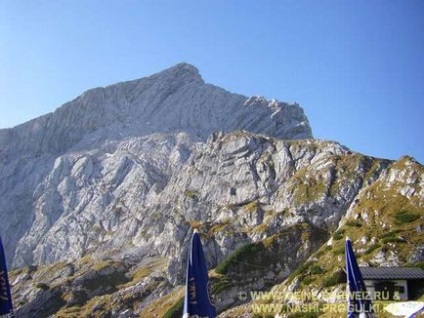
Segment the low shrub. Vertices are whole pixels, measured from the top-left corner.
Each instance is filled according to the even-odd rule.
[[[324,272],[324,271],[321,266],[317,265],[315,265],[310,268],[310,274],[314,275],[319,274],[325,273]]]
[[[237,265],[240,261],[242,261],[246,262],[246,260],[250,259],[252,255],[253,255],[261,250],[261,248],[259,244],[251,243],[252,244],[247,244],[238,249],[225,259],[215,268],[215,272],[219,274],[226,274],[230,267]]]
[[[346,222],[346,226],[353,227],[361,227],[362,225],[362,223],[360,221],[356,220],[350,220]]]
[[[394,215],[395,221],[396,225],[411,223],[420,218],[420,214],[416,213],[414,213],[404,210],[398,212]]]
[[[184,298],[185,297],[182,297],[164,314],[163,318],[180,318],[183,316]]]
[[[335,240],[339,240],[345,237],[344,236],[345,231],[343,230],[339,230],[341,231],[336,231],[333,236],[334,241]]]
[[[368,254],[370,254],[375,250],[381,247],[381,245],[379,244],[375,244],[371,246],[363,253],[367,255]]]
[[[407,242],[403,239],[398,237],[385,237],[387,238],[383,238],[382,241],[384,243],[405,243]]]

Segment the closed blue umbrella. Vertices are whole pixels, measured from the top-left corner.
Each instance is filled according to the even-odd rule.
[[[3,247],[2,242],[0,236],[0,318],[13,318],[14,316],[10,287],[8,279],[8,274],[6,265],[6,261]]]
[[[352,244],[349,238],[346,238],[346,244],[345,248],[346,260],[347,285],[348,297],[348,313],[347,318],[375,317],[373,312],[371,300],[366,298],[370,298],[367,292],[365,284],[357,262],[356,257],[353,251]]]
[[[183,318],[195,317],[204,318],[216,318],[216,310],[210,298],[209,281],[206,263],[200,237],[196,229],[193,234],[188,258],[185,297],[184,302]]]

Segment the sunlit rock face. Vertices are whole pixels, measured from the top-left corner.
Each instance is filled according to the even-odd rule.
[[[0,130],[0,198],[2,202],[0,209],[1,222],[0,228],[7,253],[15,266],[49,262],[81,256],[89,250],[107,249],[109,245],[118,246],[134,239],[153,245],[153,240],[146,239],[139,235],[140,222],[147,224],[152,221],[140,216],[144,213],[159,213],[148,208],[156,201],[166,205],[161,194],[165,188],[171,187],[169,182],[192,155],[193,149],[198,153],[209,136],[216,131],[230,132],[243,130],[284,139],[312,138],[311,130],[302,109],[297,105],[265,100],[262,96],[248,98],[205,83],[194,66],[182,63],[149,77],[90,90],[51,113],[13,128]],[[111,242],[105,245],[99,242]]]

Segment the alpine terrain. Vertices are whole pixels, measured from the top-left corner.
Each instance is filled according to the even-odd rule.
[[[350,236],[359,260],[365,266],[422,266],[424,259],[424,167],[409,156],[393,161],[363,155],[335,142],[314,139],[308,120],[300,106],[254,96],[245,97],[205,83],[195,67],[182,63],[151,76],[90,90],[51,113],[10,129],[0,129],[0,230],[7,258],[17,317],[180,317],[188,246],[194,228],[200,232],[210,273],[214,300],[221,317],[264,317],[278,313],[282,307],[271,313],[258,311],[252,292],[274,291],[315,290],[325,303],[323,291],[345,288],[338,278],[343,268],[344,236]]]

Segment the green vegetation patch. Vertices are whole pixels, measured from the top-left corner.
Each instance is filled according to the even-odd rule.
[[[336,231],[333,236],[333,240],[339,240],[345,237],[345,230],[341,229],[343,230]]]
[[[298,249],[308,242],[324,241],[327,237],[327,233],[324,233],[320,230],[306,223],[302,223],[294,226],[282,229],[280,232],[269,237],[260,242],[251,243],[242,246],[236,250],[225,259],[216,267],[215,272],[222,275],[246,273],[257,271],[267,271],[275,265],[284,261],[288,261],[282,259],[283,249],[289,248],[293,250],[293,254]]]
[[[374,244],[369,247],[364,253],[366,255],[370,254],[376,250],[381,247],[381,245],[377,243],[378,244]]]
[[[312,266],[311,266],[310,270],[310,274],[315,275],[324,273],[324,272],[323,268],[319,265],[314,265]]]
[[[346,222],[346,226],[353,227],[360,227],[362,226],[362,222],[358,220],[350,220]]]
[[[234,285],[227,276],[223,275],[217,277],[215,277],[211,279],[212,293],[214,294],[218,294],[223,291],[228,289],[234,286]]]
[[[180,318],[183,316],[184,298],[185,297],[181,297],[177,302],[167,310],[163,316],[163,318]]]
[[[88,290],[95,291],[93,290],[103,289],[109,293],[110,292],[118,290],[118,285],[124,284],[128,282],[128,278],[126,277],[124,273],[115,272],[115,273],[106,276],[96,277],[93,279],[89,280],[88,279],[84,285],[86,286]]]
[[[413,267],[417,267],[422,269],[423,271],[424,269],[424,261],[420,262],[417,262],[410,265]]]
[[[308,270],[312,263],[312,262],[308,261],[310,262],[306,262],[300,266],[296,268],[293,272],[289,277],[288,279],[288,283],[291,283],[294,279],[295,278],[300,275],[306,275]]]
[[[215,272],[219,274],[223,274],[223,275],[227,273],[231,267],[238,266],[241,262],[247,266],[255,265],[259,259],[254,255],[265,249],[262,243],[251,243],[245,245],[238,249],[234,252],[216,267]]]
[[[132,273],[131,278],[132,276],[132,281],[123,286],[131,286],[134,282],[138,282],[144,278],[148,276],[155,270],[159,268],[163,268],[167,265],[167,261],[164,257],[159,259],[155,259],[142,266],[138,268]]]
[[[387,243],[406,243],[406,240],[402,239],[404,238],[396,237],[385,237],[387,238],[383,238],[381,241],[386,244]]]
[[[420,218],[420,214],[416,213],[414,213],[404,210],[397,212],[394,216],[395,220],[395,224],[398,225],[404,224],[411,223]]]
[[[336,285],[342,282],[343,275],[343,271],[340,269],[332,274],[332,275],[328,277],[323,280],[322,287],[326,288],[335,286]]]
[[[335,256],[344,254],[345,252],[345,246],[343,245],[341,246],[337,246],[339,247],[334,246],[334,247],[333,251],[332,251]]]
[[[398,233],[402,232],[402,230],[400,229],[396,229],[398,230],[394,230],[383,234],[380,238],[383,239],[391,237],[396,237]]]
[[[178,287],[169,293],[163,296],[152,301],[143,308],[140,314],[140,317],[182,317],[182,311],[181,303],[183,303],[185,287],[181,286],[182,287]],[[179,308],[181,308],[181,312],[180,313]]]

